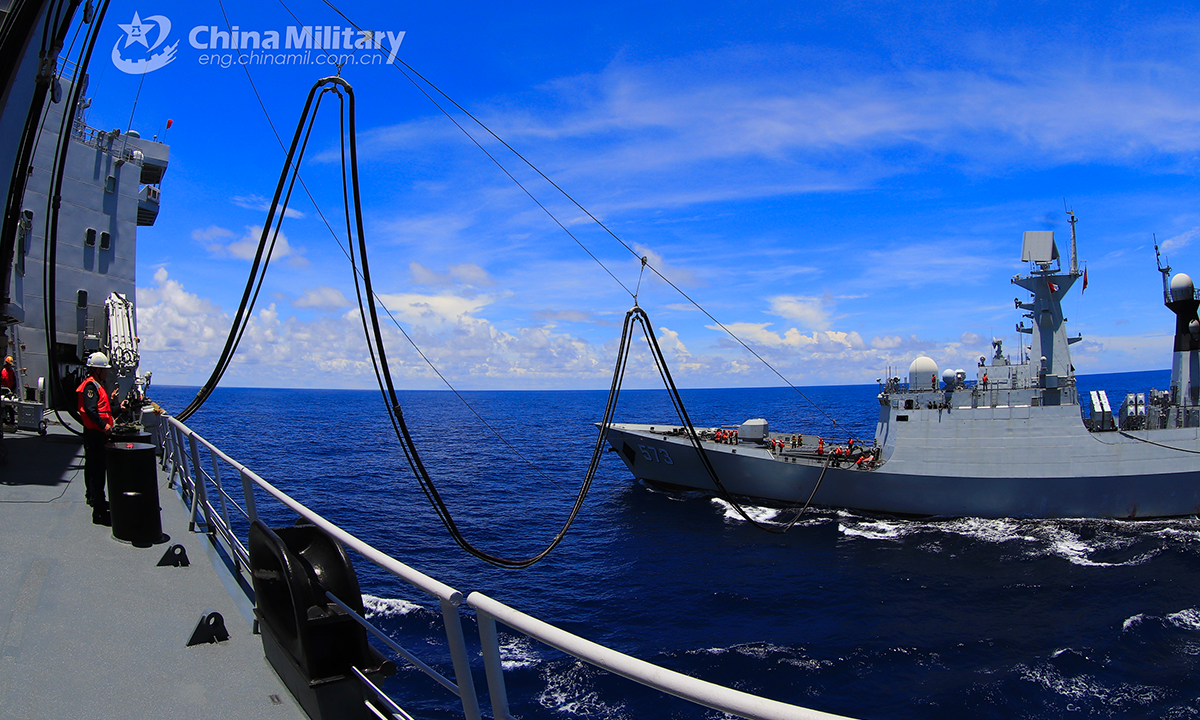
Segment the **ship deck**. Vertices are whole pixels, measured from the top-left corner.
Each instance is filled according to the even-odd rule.
[[[162,526],[170,541],[143,549],[113,539],[110,527],[94,525],[84,495],[82,444],[54,425],[46,437],[23,433],[4,435],[7,461],[0,469],[0,719],[44,717],[196,718],[201,717],[307,718],[264,657],[260,637],[252,633],[250,606],[206,536],[188,531],[188,511],[160,469],[159,486]],[[216,644],[186,645],[202,615],[214,609],[223,616],[230,639]],[[168,547],[182,543],[190,560],[190,567],[156,566]]]

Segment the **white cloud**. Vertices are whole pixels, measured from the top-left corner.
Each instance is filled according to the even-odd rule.
[[[270,207],[270,200],[265,197],[257,195],[249,195],[247,196],[234,196],[229,199],[235,205],[248,209],[261,211],[265,213]],[[294,208],[289,206],[285,212],[285,218],[303,219],[306,214]],[[293,192],[292,201],[297,198],[297,194]]]
[[[459,264],[448,267],[446,273],[439,273],[426,267],[418,262],[413,261],[408,265],[414,284],[429,287],[434,287],[450,285],[456,282],[464,285],[476,287],[480,286],[493,285],[494,281],[484,269],[478,265],[470,263]]]
[[[318,286],[318,287],[304,290],[301,297],[292,302],[293,307],[329,309],[347,307],[352,304],[340,290],[327,286]]]
[[[825,330],[830,326],[830,319],[825,306],[832,301],[828,298],[824,298],[797,296],[776,296],[770,300],[772,313],[799,323],[806,329]]]
[[[377,298],[398,319],[403,322],[416,324],[425,323],[453,323],[467,318],[492,302],[491,298],[484,296],[468,298],[450,294],[440,295],[428,295],[412,293],[381,294]]]
[[[640,243],[635,243],[633,247],[640,257],[645,257],[649,265],[671,281],[681,285],[695,285],[697,281],[696,276],[691,271],[672,264],[668,264],[662,255],[654,250]],[[646,281],[647,277],[643,275],[643,285]],[[640,260],[633,261],[640,264]]]
[[[1192,242],[1200,233],[1200,227],[1194,227],[1184,232],[1176,235],[1163,241],[1160,245],[1160,250],[1163,252],[1181,250]]]
[[[479,286],[495,284],[485,269],[475,264],[469,263],[464,263],[448,267],[449,275],[457,281],[466,285]]]
[[[206,243],[220,238],[231,237],[235,234],[230,230],[214,225],[204,228],[194,229],[191,235],[194,240]]]
[[[470,316],[487,305],[490,300],[408,294],[383,296],[411,337],[447,377],[460,387],[544,387],[547,383],[577,386],[580,381],[602,385],[611,372],[611,357],[584,339],[541,327],[522,327],[506,333],[485,319]],[[337,387],[370,387],[374,380],[356,310],[306,321],[285,314],[274,303],[253,313],[225,383],[301,387],[311,384],[314,372],[337,379]],[[189,292],[162,267],[155,274],[155,287],[138,289],[139,325],[144,369],[154,371],[159,383],[198,383],[207,378],[226,339],[232,318],[209,300]],[[386,317],[381,326],[392,372],[403,387],[440,387],[440,383]]]
[[[688,358],[691,354],[680,338],[678,332],[669,329],[665,327],[660,327],[658,339],[660,344],[666,352],[670,352],[681,358]]]
[[[230,257],[253,261],[259,246],[263,229],[262,226],[246,226],[244,235],[239,239],[228,243],[210,242],[206,244],[206,250],[218,257]],[[304,248],[293,248],[284,232],[280,231],[277,235],[271,255],[272,260],[287,260],[292,266],[303,267],[308,265],[307,259],[303,257]],[[205,230],[193,232],[193,237],[199,240],[217,239],[223,237],[232,237],[235,233],[214,226]],[[268,248],[271,241],[268,235]]]
[[[772,349],[785,348],[800,348],[815,352],[834,352],[865,349],[866,345],[859,334],[854,331],[847,332],[830,330],[814,331],[809,336],[794,328],[790,328],[781,334],[768,329],[771,323],[753,323],[737,322],[725,324],[727,328],[735,335],[752,346],[759,345]],[[707,326],[711,330],[721,330],[715,326]]]
[[[156,288],[137,288],[139,348],[143,358],[142,364],[145,369],[157,371],[165,365],[171,371],[199,372],[206,367],[211,369],[212,363],[224,343],[232,319],[207,299],[186,291],[180,283],[170,278],[166,267],[159,267],[154,274]]]
[[[550,176],[577,189],[594,187],[604,204],[589,204],[598,215],[609,216],[617,209],[666,208],[742,199],[858,189],[874,186],[883,179],[951,165],[976,175],[1072,163],[1138,166],[1166,161],[1161,170],[1172,172],[1189,163],[1200,147],[1193,111],[1200,94],[1192,80],[1200,69],[1193,47],[1182,49],[1169,61],[1151,58],[1151,53],[1082,44],[1050,62],[1043,53],[1020,55],[1012,48],[971,49],[956,41],[930,52],[955,59],[942,65],[931,61],[873,63],[860,57],[813,46],[736,46],[640,64],[620,58],[598,73],[557,78],[520,104],[508,96],[472,111],[509,142],[537,147]],[[452,146],[462,138],[442,119],[427,117],[365,132],[363,143],[378,158],[432,144]],[[1144,28],[1123,30],[1125,38],[1153,35]]]

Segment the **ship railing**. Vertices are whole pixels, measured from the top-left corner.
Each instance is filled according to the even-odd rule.
[[[71,132],[73,139],[85,145],[102,151],[115,157],[120,161],[128,162],[141,167],[145,163],[140,149],[130,145],[128,135],[117,130],[113,131],[107,131],[89,126],[77,120],[73,123]]]
[[[199,523],[232,559],[243,581],[249,583],[249,557],[244,545],[235,532],[228,511],[230,504],[239,510],[244,527],[258,518],[257,504],[254,499],[255,486],[353,551],[387,572],[436,599],[440,606],[456,681],[452,681],[417,658],[339,600],[333,599],[385,645],[460,698],[466,720],[480,720],[481,716],[475,690],[459,609],[464,597],[459,591],[402,563],[347,532],[277,488],[173,417],[165,417],[166,423],[161,425],[164,467],[170,465],[170,481],[178,480],[191,510],[190,529],[194,531]],[[223,485],[220,463],[230,466],[240,478],[245,502],[243,507],[233,502]],[[201,459],[206,452],[214,470],[210,475]],[[222,500],[215,505],[209,498],[211,488]],[[376,693],[383,692],[367,680]]]
[[[322,530],[343,545],[390,574],[439,601],[455,679],[449,679],[410,652],[331,592],[325,595],[367,630],[376,640],[460,698],[466,720],[479,720],[481,716],[459,608],[465,602],[462,593],[374,548],[284,493],[173,417],[165,417],[159,428],[164,470],[169,469],[171,482],[178,478],[191,510],[192,530],[199,523],[233,560],[236,569],[249,583],[249,556],[230,519],[229,508],[235,509],[238,525],[246,527],[258,517],[254,486]],[[588,640],[519,611],[478,591],[465,598],[467,608],[473,610],[478,624],[482,660],[493,716],[497,720],[514,720],[509,710],[496,622],[577,659],[640,684],[718,711],[752,720],[832,720],[843,717],[753,695],[658,666]],[[410,718],[387,694],[355,667],[354,672],[367,691],[396,718]],[[233,468],[242,485],[243,503],[239,505],[226,490],[220,464]],[[205,452],[213,470],[211,474],[200,460]],[[215,492],[217,503],[210,500],[210,490]]]
[[[476,611],[493,716],[498,720],[515,720],[509,712],[496,626],[497,621],[529,637],[540,641],[578,659],[646,686],[731,715],[759,720],[832,720],[843,717],[773,700],[712,683],[644,661],[585,639],[512,608],[478,591],[467,596],[467,604]]]

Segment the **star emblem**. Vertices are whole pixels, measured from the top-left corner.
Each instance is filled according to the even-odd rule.
[[[149,45],[146,34],[149,29],[157,26],[155,22],[146,23],[141,20],[138,13],[136,11],[130,24],[118,24],[118,27],[124,31],[126,35],[125,49],[136,42],[149,49]]]

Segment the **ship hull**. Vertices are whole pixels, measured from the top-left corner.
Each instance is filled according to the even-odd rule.
[[[824,460],[744,442],[734,445],[703,442],[704,449],[725,490],[733,496],[792,506],[812,500],[812,505],[909,516],[1142,518],[1192,516],[1200,512],[1200,469],[1196,428],[1154,433],[1153,444],[1131,433],[1107,433],[1095,439],[1074,416],[1079,430],[1061,428],[1057,434],[1047,428],[1059,423],[1023,420],[992,422],[964,417],[962,428],[944,427],[935,437],[918,427],[907,440],[890,432],[881,448],[881,462],[874,468],[827,466]],[[606,440],[636,478],[660,486],[721,494],[688,439],[652,431],[654,426],[621,424],[611,427]],[[978,436],[996,438],[994,452]]]

